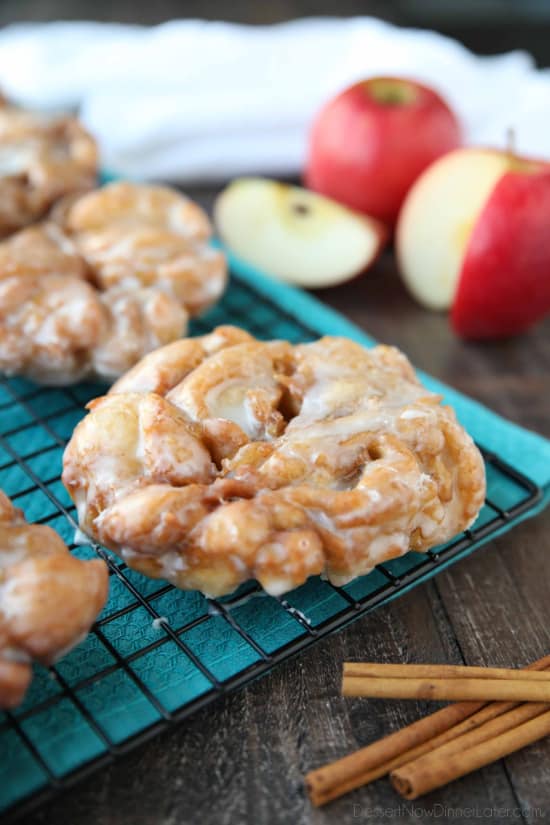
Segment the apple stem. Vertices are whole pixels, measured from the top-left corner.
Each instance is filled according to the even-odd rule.
[[[515,155],[516,145],[516,131],[513,126],[509,126],[506,130],[506,150],[509,155]]]

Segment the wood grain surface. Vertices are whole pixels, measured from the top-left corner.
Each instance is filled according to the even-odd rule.
[[[417,719],[434,705],[420,702],[344,699],[339,694],[341,665],[344,660],[438,662],[504,666],[522,665],[550,651],[549,591],[550,585],[550,511],[544,512],[393,603],[370,614],[236,694],[231,695],[70,790],[25,820],[30,825],[211,825],[334,825],[368,821],[377,825],[424,823],[447,819],[453,822],[539,823],[550,819],[550,740],[544,741],[413,803],[402,803],[385,779],[318,810],[312,809],[304,793],[302,774]],[[318,295],[380,340],[403,348],[413,363],[523,425],[550,436],[550,321],[516,340],[480,345],[462,343],[450,333],[446,316],[423,311],[404,293],[390,253],[363,279]],[[154,3],[137,3],[133,0],[25,0],[5,0],[0,7],[0,25],[17,20],[97,19],[152,23],[184,15],[264,23],[310,14],[357,14],[370,12],[402,24],[432,25],[460,37],[470,46],[486,53],[520,46],[533,49],[542,65],[550,63],[550,40],[545,26],[525,18],[510,25],[512,2],[476,2],[477,16],[472,24],[459,0],[446,3],[327,1],[319,3],[279,0],[270,3],[158,0]],[[209,190],[190,192],[208,206],[215,192]]]

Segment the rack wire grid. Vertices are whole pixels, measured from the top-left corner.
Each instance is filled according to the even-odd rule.
[[[56,529],[79,558],[103,557],[110,569],[110,598],[87,640],[49,670],[37,666],[29,693],[20,709],[0,715],[0,808],[6,821],[16,819],[53,795],[227,692],[240,687],[354,619],[397,596],[466,554],[535,504],[541,491],[528,479],[492,454],[485,453],[489,497],[475,525],[452,541],[423,555],[414,553],[379,566],[370,574],[339,588],[317,577],[282,598],[267,596],[251,581],[227,598],[208,599],[196,592],[181,592],[161,581],[148,579],[127,568],[121,560],[93,543],[75,544],[76,513],[60,479],[62,452],[89,399],[104,392],[105,387],[89,384],[66,388],[39,388],[24,379],[14,378],[0,381],[0,485],[32,522],[45,523]],[[203,333],[220,323],[238,323],[260,338],[286,338],[295,342],[316,339],[319,332],[234,275],[223,301],[200,321],[194,323],[193,333]]]

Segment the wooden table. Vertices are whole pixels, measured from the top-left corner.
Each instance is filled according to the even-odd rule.
[[[312,809],[304,794],[302,775],[310,769],[345,754],[421,716],[428,708],[427,703],[344,700],[338,694],[343,659],[521,665],[550,651],[548,604],[550,580],[550,509],[388,606],[378,610],[242,691],[225,699],[71,790],[25,821],[73,825],[300,825],[337,825],[368,820],[376,825],[432,822],[448,815],[452,822],[539,823],[550,816],[550,739],[411,804],[403,805],[384,779],[319,810]],[[521,424],[550,436],[550,321],[517,340],[482,346],[462,343],[450,333],[446,317],[422,311],[408,297],[400,283],[389,254],[363,279],[319,296],[379,339],[403,348],[414,363]],[[303,0],[277,0],[267,3],[239,0],[230,4],[214,0],[162,0],[144,5],[131,0],[35,0],[25,3],[6,0],[0,9],[0,24],[23,19],[80,18],[155,23],[180,15],[229,19],[241,22],[267,23],[310,14],[373,14],[406,25],[428,25],[460,38],[470,47],[487,53],[520,47],[531,49],[543,66],[550,63],[548,28],[526,15],[510,24],[512,4],[504,0],[469,5],[470,16],[461,0],[421,4],[406,0],[345,0],[310,3]],[[214,193],[204,190],[197,195],[208,206]]]
[[[65,823],[72,825],[237,825],[244,822],[253,825],[327,825],[366,821],[385,824],[430,822],[448,813],[456,823],[480,821],[539,823],[550,814],[550,739],[412,803],[402,804],[385,779],[318,810],[312,809],[304,792],[302,777],[306,771],[341,756],[416,719],[428,710],[428,703],[417,702],[343,699],[338,692],[343,659],[460,663],[503,666],[522,665],[550,651],[549,593],[550,577],[550,509],[536,519],[528,521],[390,605],[375,611],[242,691],[229,696],[67,792],[26,821],[30,823]],[[463,343],[452,335],[445,315],[423,311],[407,295],[399,279],[389,252],[367,276],[318,296],[380,340],[401,347],[417,365],[518,422],[550,436],[550,320],[517,340],[479,345]],[[192,193],[209,207],[214,193],[204,190]]]

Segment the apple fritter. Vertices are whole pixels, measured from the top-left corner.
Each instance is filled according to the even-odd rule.
[[[100,560],[82,561],[70,554],[60,536],[48,526],[27,523],[21,510],[15,508],[5,494],[0,491],[0,708],[13,708],[21,702],[31,679],[33,660],[47,665],[53,663],[79,642],[87,633],[106,600],[108,588],[108,574],[106,564]]]
[[[186,332],[188,317],[202,311],[221,296],[227,282],[224,255],[206,244],[211,227],[204,212],[185,196],[164,187],[116,183],[79,197],[69,196],[59,204],[50,219],[23,230],[0,243],[0,370],[8,375],[22,374],[42,383],[65,385],[91,376],[112,381],[127,371],[147,353],[178,339]]]
[[[189,198],[167,187],[117,182],[93,191],[74,201],[62,216],[62,224],[91,269],[96,285],[103,290],[116,286],[131,287],[146,287],[155,286],[176,297],[190,315],[194,316],[205,310],[221,296],[226,284],[225,258],[222,253],[207,244],[211,234],[211,225],[205,212]]]
[[[0,236],[5,236],[43,217],[57,200],[71,193],[84,191],[94,186],[97,176],[98,154],[95,142],[75,117],[58,117],[30,112],[0,101]]]
[[[406,357],[395,348],[383,346],[368,350],[347,339],[325,337],[315,342],[294,346],[284,341],[262,342],[235,328],[223,327],[204,337],[174,343],[147,356],[114,386],[108,395],[90,402],[90,413],[77,427],[65,452],[63,480],[77,507],[81,526],[86,532],[122,556],[129,566],[149,576],[167,579],[182,589],[197,589],[212,597],[228,593],[250,577],[258,580],[268,593],[280,594],[303,583],[311,575],[320,573],[339,586],[371,570],[378,564],[413,550],[422,551],[447,540],[473,523],[485,498],[484,462],[472,439],[457,422],[453,411],[420,383]]]

